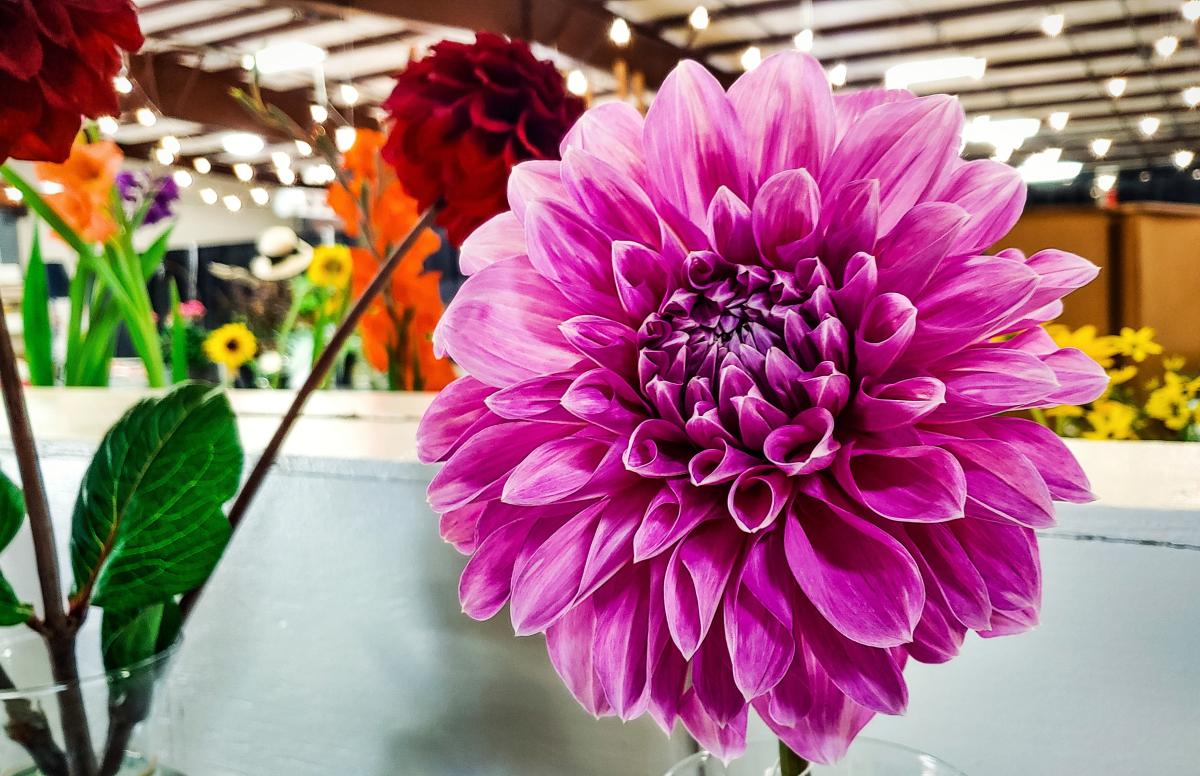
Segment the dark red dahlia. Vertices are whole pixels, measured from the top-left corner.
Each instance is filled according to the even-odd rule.
[[[474,44],[443,41],[434,46],[431,54],[405,68],[384,107],[395,121],[382,155],[393,165],[403,186],[425,209],[442,196],[446,206],[439,219],[457,246],[480,224],[507,209],[506,189],[509,172],[515,164],[526,160],[559,159],[559,142],[585,108],[582,100],[567,93],[562,76],[551,62],[536,60],[527,43],[488,33],[478,33]]]
[[[65,161],[81,124],[81,116],[115,115],[119,108],[112,81],[121,69],[121,50],[136,51],[144,44],[135,9],[130,0],[0,0],[0,163],[7,158],[57,162]]]

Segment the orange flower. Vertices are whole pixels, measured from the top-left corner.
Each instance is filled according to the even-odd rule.
[[[35,172],[41,181],[60,184],[63,191],[43,196],[47,203],[85,241],[98,242],[106,240],[116,232],[117,227],[110,210],[113,187],[125,156],[114,142],[81,143],[77,141],[72,147],[70,155],[63,164],[35,163]]]
[[[380,151],[387,138],[382,132],[368,129],[357,129],[354,143],[343,155],[343,165],[353,178],[360,179],[375,180],[378,176],[380,168],[386,166],[380,164]]]
[[[349,188],[337,182],[330,186],[326,200],[341,220],[347,236],[356,239],[362,234],[363,188],[367,191],[368,220],[377,254],[384,255],[405,236],[419,215],[416,201],[409,196],[400,185],[391,167],[380,162],[379,150],[384,140],[383,134],[372,130],[358,130],[355,143],[343,156],[343,165],[350,178]]]

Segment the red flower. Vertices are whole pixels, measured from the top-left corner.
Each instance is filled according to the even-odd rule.
[[[564,80],[552,63],[536,60],[527,43],[488,33],[477,33],[474,45],[443,41],[434,46],[431,55],[413,63],[397,77],[395,89],[384,105],[395,122],[382,154],[393,165],[404,188],[417,199],[423,210],[442,197],[446,205],[438,221],[448,230],[450,240],[458,246],[479,224],[507,209],[506,190],[508,175],[514,164],[531,159],[559,159],[559,141],[582,112],[585,103],[565,91]]]
[[[0,102],[0,163],[9,158],[61,162],[69,155],[73,139],[80,129],[82,114],[92,118],[119,113],[119,107],[112,81],[121,69],[121,49],[137,51],[144,41],[131,0],[4,0],[0,2]]]

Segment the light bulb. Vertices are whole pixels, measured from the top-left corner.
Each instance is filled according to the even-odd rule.
[[[756,46],[750,46],[742,54],[740,60],[743,70],[750,71],[757,67],[762,62],[762,54],[760,49]]]
[[[97,126],[101,133],[107,136],[115,135],[119,129],[119,124],[117,120],[111,116],[101,116],[96,120]]]
[[[295,145],[299,154],[304,157],[308,157],[312,155],[313,151],[312,145],[302,140],[296,140]]]
[[[173,154],[179,154],[181,150],[181,144],[178,138],[172,135],[166,135],[161,138],[159,143],[162,148]]]
[[[238,163],[233,166],[233,172],[238,179],[244,182],[248,182],[254,178],[254,169],[250,164],[244,163]]]
[[[12,202],[21,202],[23,199],[23,193],[18,189],[14,187],[5,187],[4,193],[8,200]]]
[[[242,205],[240,198],[235,195],[226,195],[222,200],[223,203],[230,212],[237,212],[241,209]]]
[[[829,69],[827,76],[832,86],[837,87],[845,86],[847,79],[847,65],[844,63],[838,63]]]
[[[795,48],[803,52],[812,52],[814,36],[813,30],[809,28],[804,28],[793,37],[793,41]]]
[[[276,169],[276,175],[281,184],[287,186],[294,185],[296,178],[296,174],[291,168],[285,167]]]
[[[1095,138],[1090,143],[1090,152],[1099,159],[1105,157],[1111,148],[1112,142],[1111,138]]]
[[[583,71],[578,69],[573,69],[568,74],[566,81],[566,87],[569,92],[578,96],[586,96],[589,86],[587,78]]]
[[[277,168],[288,168],[291,164],[291,157],[286,152],[276,151],[271,153],[272,164]]]
[[[1182,92],[1182,99],[1187,106],[1193,108],[1200,104],[1200,86],[1193,86],[1184,89]]]
[[[148,127],[153,126],[157,121],[157,117],[153,111],[146,107],[141,107],[135,113],[135,117],[137,121],[141,126]]]
[[[222,146],[226,152],[239,157],[249,157],[254,156],[262,152],[265,146],[265,142],[262,137],[256,134],[247,132],[228,132],[221,136]]]
[[[211,163],[205,157],[198,157],[193,160],[193,166],[198,173],[203,174],[208,174],[211,170]]]
[[[1044,34],[1050,37],[1057,37],[1063,30],[1065,22],[1065,16],[1060,13],[1046,14],[1041,21],[1041,28]]]
[[[186,170],[181,169],[175,171],[172,176],[177,186],[181,188],[187,188],[191,186],[193,182],[193,176]]]
[[[130,94],[133,90],[133,85],[130,79],[123,75],[113,78],[113,86],[116,91],[121,94]]]
[[[1170,57],[1177,51],[1179,44],[1179,39],[1175,36],[1164,36],[1157,39],[1154,44],[1154,49],[1158,56],[1165,59]]]
[[[170,151],[165,148],[160,147],[160,148],[155,149],[154,153],[155,159],[161,164],[170,166],[169,165],[173,164],[175,157]]]
[[[1107,80],[1105,87],[1108,94],[1114,98],[1118,98],[1123,95],[1127,87],[1127,79],[1120,77],[1115,77]]]
[[[212,205],[216,204],[218,200],[218,194],[213,188],[205,188],[199,191],[201,199],[205,204]]]
[[[351,84],[342,84],[339,88],[339,92],[343,103],[349,106],[354,106],[359,102],[360,96],[359,90]]]
[[[1139,120],[1138,125],[1140,132],[1147,137],[1153,136],[1157,131],[1161,124],[1161,120],[1155,116],[1146,116]]]
[[[708,11],[706,7],[701,5],[696,7],[690,14],[688,20],[690,25],[694,30],[698,31],[706,29],[709,25],[710,19]]]
[[[609,36],[611,41],[616,45],[622,47],[626,46],[630,43],[632,36],[632,31],[628,23],[622,18],[616,17],[609,28]]]
[[[1048,123],[1054,131],[1062,131],[1067,125],[1070,116],[1069,112],[1063,111],[1057,111],[1049,114],[1048,119]]]
[[[1178,150],[1172,155],[1172,160],[1176,167],[1182,170],[1185,169],[1191,165],[1194,159],[1194,153],[1189,150]]]
[[[314,122],[318,124],[323,124],[328,120],[329,116],[327,108],[322,105],[316,104],[312,104],[310,107],[310,113]]]
[[[1181,10],[1182,15],[1188,22],[1195,22],[1200,20],[1200,0],[1189,0],[1182,5]]]
[[[249,192],[251,198],[254,203],[260,206],[266,206],[270,200],[270,194],[265,188],[259,187],[254,187]]]
[[[354,127],[348,126],[340,126],[335,131],[335,145],[340,152],[344,153],[350,150],[355,144],[357,137],[357,133]]]

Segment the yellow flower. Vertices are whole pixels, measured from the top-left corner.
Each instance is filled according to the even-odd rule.
[[[1065,419],[1082,417],[1086,413],[1082,407],[1074,405],[1061,405],[1059,406],[1046,409],[1044,413],[1047,417],[1054,418],[1063,418]]]
[[[1155,331],[1152,327],[1145,327],[1135,330],[1130,327],[1123,327],[1117,339],[1117,353],[1131,358],[1137,362],[1142,362],[1150,355],[1157,355],[1163,352],[1162,346],[1154,341]]]
[[[308,279],[317,286],[338,289],[346,288],[352,275],[353,265],[350,250],[346,245],[323,245],[315,248],[307,272]]]
[[[1166,373],[1167,382],[1162,387],[1152,392],[1147,400],[1145,408],[1147,415],[1163,422],[1168,428],[1178,431],[1186,427],[1191,421],[1193,412],[1181,381],[1175,373]]]
[[[1185,357],[1178,355],[1173,355],[1171,356],[1164,356],[1162,360],[1163,367],[1166,371],[1177,372],[1181,371],[1184,368],[1186,361]]]
[[[212,362],[225,365],[230,370],[238,369],[253,358],[257,349],[257,342],[255,337],[243,323],[229,323],[211,332],[203,343],[204,352]]]
[[[1113,366],[1113,357],[1118,351],[1117,338],[1110,336],[1098,336],[1097,329],[1094,325],[1085,325],[1073,331],[1061,324],[1048,324],[1046,330],[1060,348],[1076,348],[1098,363],[1103,367],[1107,368]]]
[[[1120,385],[1134,378],[1137,374],[1138,368],[1132,364],[1121,368],[1109,370],[1108,373],[1112,385]]]
[[[1101,401],[1085,416],[1092,429],[1082,432],[1083,437],[1089,439],[1137,439],[1133,426],[1137,413],[1134,407],[1115,401]]]

